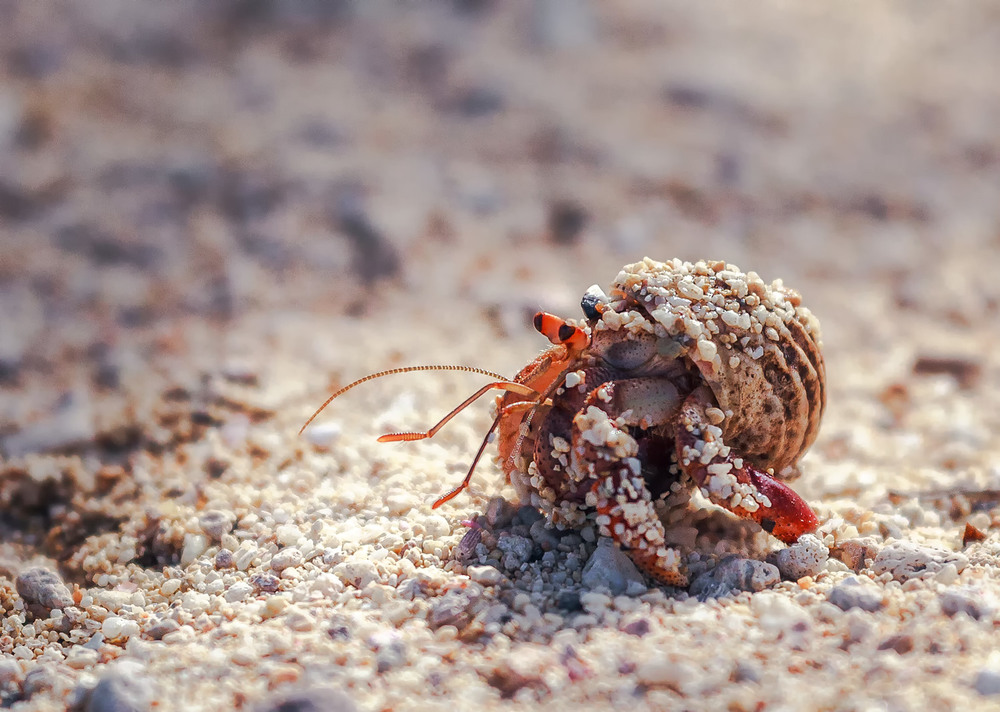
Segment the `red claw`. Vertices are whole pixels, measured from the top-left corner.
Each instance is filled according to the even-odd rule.
[[[771,504],[770,508],[761,507],[753,512],[745,515],[755,520],[766,530],[786,544],[794,543],[801,535],[815,531],[819,524],[819,520],[806,502],[793,490],[785,484],[766,473],[745,465],[743,471],[759,493],[767,497]]]

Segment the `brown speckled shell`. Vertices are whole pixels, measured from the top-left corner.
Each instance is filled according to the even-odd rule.
[[[624,267],[609,292],[615,312],[639,310],[647,320],[682,344],[681,354],[695,364],[726,417],[721,426],[726,444],[737,454],[762,469],[773,468],[776,473],[795,463],[815,439],[825,406],[825,374],[818,322],[809,310],[799,305],[799,295],[777,283],[765,284],[757,275],[720,262],[658,262],[649,259]],[[623,328],[641,328],[637,318]],[[699,340],[711,343],[699,348]],[[728,310],[727,321],[720,317]]]

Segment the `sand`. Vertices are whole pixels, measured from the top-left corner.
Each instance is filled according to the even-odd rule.
[[[602,709],[856,710],[992,709],[1000,697],[1000,538],[1000,357],[997,353],[1000,181],[998,5],[730,3],[449,2],[177,2],[139,5],[125,0],[38,1],[0,7],[0,562],[0,704],[16,710],[227,709],[277,710]],[[461,480],[491,419],[486,401],[469,408],[427,443],[377,444],[381,432],[426,428],[486,381],[482,375],[428,372],[386,377],[342,396],[300,437],[300,426],[332,390],[372,371],[412,364],[469,364],[512,376],[548,343],[530,327],[536,309],[576,318],[582,294],[640,258],[723,259],[796,288],[822,324],[829,404],[819,436],[793,485],[821,518],[819,532],[791,549],[701,500],[672,535],[685,548],[692,589],[661,588],[640,575],[592,529],[557,531],[517,501],[496,463],[484,458],[469,490],[435,511],[430,503]]]

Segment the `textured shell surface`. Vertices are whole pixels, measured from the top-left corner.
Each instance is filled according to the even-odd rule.
[[[737,266],[718,261],[685,262],[678,260],[660,262],[648,258],[623,268],[609,290],[608,307],[593,327],[595,331],[624,329],[627,334],[652,333],[680,356],[694,363],[725,416],[721,426],[727,443],[756,466],[779,472],[793,464],[815,439],[825,404],[825,374],[818,321],[802,303],[798,293],[785,287],[779,279],[767,284],[754,272],[743,273]]]

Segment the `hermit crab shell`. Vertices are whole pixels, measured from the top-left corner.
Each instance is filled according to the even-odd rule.
[[[800,302],[800,294],[783,286],[780,280],[767,284],[754,272],[744,273],[735,265],[712,261],[685,262],[678,260],[659,262],[648,258],[623,268],[611,288],[599,328],[652,331],[670,351],[694,364],[711,390],[724,417],[720,425],[725,443],[737,454],[761,469],[773,468],[777,474],[794,463],[815,439],[825,404],[825,375],[818,320]]]

